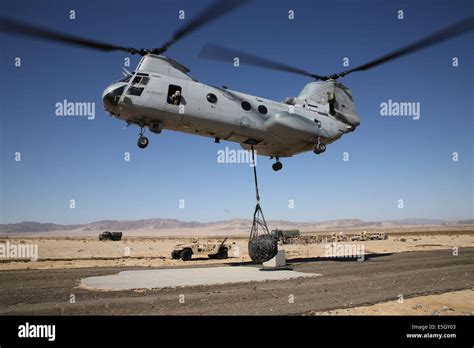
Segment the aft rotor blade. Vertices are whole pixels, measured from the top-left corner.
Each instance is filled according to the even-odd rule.
[[[199,57],[218,61],[233,62],[235,58],[239,58],[239,64],[243,64],[247,65],[260,67],[268,69],[282,71],[305,76],[321,80],[327,80],[328,77],[311,73],[299,68],[294,67],[254,55],[208,43],[202,48]]]
[[[389,53],[362,65],[331,76],[333,78],[342,77],[350,73],[357,71],[364,71],[385,63],[390,61],[415,52],[466,33],[474,29],[474,17],[469,17],[453,25],[417,41],[411,44]]]
[[[142,50],[138,50],[134,48],[129,48],[110,44],[77,36],[59,32],[44,28],[20,22],[16,20],[3,17],[0,17],[0,32],[4,32],[10,34],[30,37],[50,41],[73,45],[91,49],[99,50],[107,52],[114,51],[124,51],[133,54],[138,53],[142,54]]]
[[[252,0],[216,0],[188,23],[183,26],[180,30],[176,31],[171,39],[160,47],[152,50],[151,52],[157,54],[162,54],[171,46],[183,38],[220,17],[250,2]]]

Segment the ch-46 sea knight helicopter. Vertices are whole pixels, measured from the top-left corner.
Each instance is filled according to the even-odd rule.
[[[0,31],[23,35],[105,51],[122,51],[143,56],[134,73],[126,72],[125,78],[113,83],[104,90],[102,97],[105,109],[113,116],[124,121],[129,125],[134,124],[140,127],[138,142],[139,148],[147,148],[149,141],[144,135],[145,128],[157,134],[165,129],[214,138],[218,144],[221,139],[239,143],[245,149],[255,148],[259,154],[276,160],[272,167],[276,171],[283,169],[280,159],[311,150],[318,154],[324,153],[327,145],[339,139],[345,133],[352,132],[361,124],[350,89],[337,80],[355,71],[364,71],[389,61],[457,36],[472,30],[474,26],[474,18],[471,17],[399,49],[351,69],[331,75],[319,75],[288,65],[207,43],[199,55],[204,58],[225,61],[231,63],[238,57],[240,63],[307,76],[314,80],[306,85],[297,96],[288,98],[283,103],[219,87],[210,86],[200,82],[188,75],[190,70],[174,60],[162,55],[169,47],[207,23],[235,9],[248,1],[226,1],[215,2],[174,34],[171,40],[154,49],[137,49],[113,45],[33,26],[10,19],[0,18]]]

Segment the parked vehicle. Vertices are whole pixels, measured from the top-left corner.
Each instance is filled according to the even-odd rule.
[[[122,232],[115,232],[105,231],[100,234],[99,235],[99,240],[103,241],[105,240],[120,241],[122,237]]]
[[[228,252],[231,248],[231,245],[225,243],[227,239],[226,237],[222,242],[210,242],[206,239],[207,240],[193,240],[189,243],[177,244],[171,254],[172,259],[181,259],[184,261],[192,260],[190,259],[194,256],[206,256],[212,259],[224,259],[228,258]]]

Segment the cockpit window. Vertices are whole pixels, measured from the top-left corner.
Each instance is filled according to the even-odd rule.
[[[147,84],[149,81],[149,77],[142,76],[136,75],[138,76],[135,76],[132,82],[132,85],[147,85]]]
[[[119,87],[112,91],[111,94],[113,96],[121,96],[126,86],[125,85],[120,87]]]
[[[143,92],[144,88],[142,87],[136,87],[132,85],[133,86],[130,86],[127,92],[127,94],[135,96],[140,96]]]
[[[141,76],[135,76],[132,82],[133,85],[138,84],[140,82],[141,78]]]

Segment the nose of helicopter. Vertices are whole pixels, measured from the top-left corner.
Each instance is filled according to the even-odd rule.
[[[103,92],[102,99],[103,103],[106,111],[112,111],[114,104],[113,96],[112,96],[110,92],[107,91],[107,89]]]
[[[122,94],[126,86],[126,84],[120,84],[114,83],[106,88],[103,93],[102,95],[102,99],[104,106],[105,110],[111,113],[115,113],[115,110]]]

